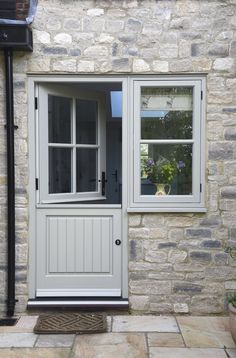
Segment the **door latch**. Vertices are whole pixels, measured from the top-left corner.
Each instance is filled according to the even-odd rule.
[[[107,181],[105,176],[105,172],[102,172],[102,179],[98,181],[102,183],[102,194],[104,197],[105,193],[105,188]]]

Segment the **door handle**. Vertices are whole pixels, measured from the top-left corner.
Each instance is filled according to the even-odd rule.
[[[102,183],[102,194],[104,197],[105,193],[105,187],[107,182],[105,174],[105,172],[102,172],[102,179],[98,181]]]

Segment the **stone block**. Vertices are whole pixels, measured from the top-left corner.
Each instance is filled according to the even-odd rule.
[[[150,71],[150,68],[149,64],[145,61],[141,59],[134,59],[133,64],[133,72],[137,73],[148,72]]]
[[[81,26],[81,23],[79,19],[72,18],[69,18],[65,19],[65,20],[63,25],[64,29],[69,30],[79,30]]]
[[[43,50],[44,54],[47,55],[66,55],[67,53],[67,49],[64,47],[54,46],[56,47],[45,47]]]
[[[191,56],[194,57],[199,57],[199,56],[203,57],[205,56],[207,51],[206,50],[206,44],[204,43],[192,43],[191,46]]]
[[[124,28],[124,21],[120,20],[107,20],[105,26],[105,30],[108,32],[113,33],[117,33],[121,32]]]
[[[200,221],[200,225],[202,226],[213,227],[218,227],[222,225],[222,220],[220,216],[221,215],[207,215],[204,219]]]
[[[164,73],[169,71],[169,66],[168,61],[164,61],[157,60],[153,61],[152,66],[152,67],[155,72],[157,72]]]
[[[208,49],[208,55],[210,56],[223,57],[227,57],[229,54],[229,50],[228,45],[219,43],[213,43]]]
[[[201,247],[206,248],[212,249],[221,248],[221,245],[222,247],[221,241],[212,239],[210,240],[203,240],[200,245]]]
[[[72,42],[72,36],[66,33],[61,33],[57,34],[54,38],[54,42],[60,44],[64,45],[71,44]]]
[[[184,303],[174,303],[174,312],[177,313],[189,313],[189,309],[188,304]]]
[[[139,295],[141,296],[131,295],[129,298],[129,302],[132,310],[137,311],[145,311],[149,310],[149,296],[145,296]]]
[[[144,260],[148,262],[151,262],[162,263],[166,262],[167,258],[167,254],[165,252],[155,251],[146,251],[144,255]]]
[[[130,62],[128,58],[117,58],[112,60],[112,68],[114,72],[130,72],[131,70]]]
[[[213,64],[213,69],[217,71],[224,71],[229,72],[233,71],[234,67],[234,60],[231,58],[219,58],[215,60]]]
[[[200,238],[210,238],[212,236],[212,232],[211,229],[199,228],[192,228],[190,229],[186,229],[186,231],[185,232],[187,237]]]
[[[104,15],[104,9],[100,8],[92,8],[87,10],[87,15],[91,17],[96,17]]]
[[[137,19],[133,18],[129,18],[127,21],[126,28],[127,28],[127,32],[140,32],[142,28],[142,22]]]
[[[158,244],[158,248],[161,249],[165,249],[176,248],[177,246],[176,242],[162,242]]]
[[[210,143],[209,146],[209,160],[227,160],[234,159],[234,149],[232,143],[217,142],[215,143]]]
[[[77,70],[78,72],[87,73],[94,72],[95,66],[95,65],[94,61],[88,61],[82,60],[78,62],[77,66]]]
[[[129,226],[132,227],[140,226],[141,222],[141,215],[130,214],[129,217]],[[146,226],[148,225],[143,225]]]
[[[187,252],[182,250],[171,250],[168,254],[168,261],[174,264],[177,263],[184,262],[186,260],[187,256]]]
[[[231,141],[236,141],[236,128],[227,128],[226,130],[225,128],[224,135],[225,139]]]
[[[190,309],[192,314],[214,314],[221,313],[223,309],[224,306],[223,301],[220,297],[207,295],[201,296],[198,295],[193,297],[191,302]]]
[[[180,282],[178,283],[174,283],[173,286],[173,292],[176,293],[182,293],[186,294],[186,293],[190,295],[195,294],[201,293],[203,288],[203,286],[201,285],[188,282]]]
[[[221,190],[221,197],[229,199],[235,199],[236,197],[236,186],[231,186],[227,187],[223,187]]]
[[[197,262],[201,262],[207,264],[205,263],[210,263],[212,259],[212,257],[210,253],[202,251],[191,251],[189,255],[190,259]]]
[[[175,45],[163,45],[160,52],[160,58],[166,59],[170,60],[169,59],[177,58],[178,56],[178,47]]]
[[[130,281],[129,285],[131,294],[153,295],[158,294],[156,295],[169,294],[171,293],[171,282],[169,281],[162,281],[144,280],[141,280],[137,281]]]
[[[73,59],[68,60],[54,61],[52,65],[52,67],[54,71],[67,72],[75,72],[76,70],[76,61],[77,60]]]
[[[233,59],[234,58],[236,57],[236,40],[235,40],[231,42],[230,47],[230,55]]]

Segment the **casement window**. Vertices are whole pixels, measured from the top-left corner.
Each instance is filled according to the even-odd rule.
[[[133,119],[131,129],[133,133],[131,148],[132,158],[130,188],[130,211],[204,211],[204,123],[203,119],[204,107],[204,78],[192,78],[177,77],[173,79],[147,80],[133,80]]]
[[[74,90],[73,86],[63,85],[50,85],[39,86],[39,140],[40,148],[39,159],[40,183],[40,203],[67,202],[88,200],[105,200],[105,194],[102,185],[103,173],[105,173],[105,152],[106,148],[105,127],[105,118],[104,114],[105,98],[100,93],[89,91],[90,92]]]

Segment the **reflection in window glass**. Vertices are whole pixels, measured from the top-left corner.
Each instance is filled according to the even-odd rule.
[[[48,125],[49,139],[49,143],[71,143],[71,99],[57,96],[49,95],[48,98]]]
[[[76,150],[76,180],[77,192],[92,192],[97,191],[97,158],[98,152],[97,154],[97,149],[80,148]]]
[[[141,154],[141,195],[192,195],[192,144],[141,144],[140,152]],[[165,186],[161,189],[160,184]],[[159,190],[157,186],[157,185],[159,185]]]
[[[67,148],[55,148],[51,147],[49,150],[49,194],[56,193],[67,193],[71,192],[71,149]]]
[[[85,100],[77,99],[76,102],[76,143],[79,144],[97,144],[97,102],[92,100]]]
[[[183,87],[169,88],[147,88],[143,87],[141,91],[141,139],[188,139],[192,138],[192,102],[193,90],[191,87],[187,88]]]

